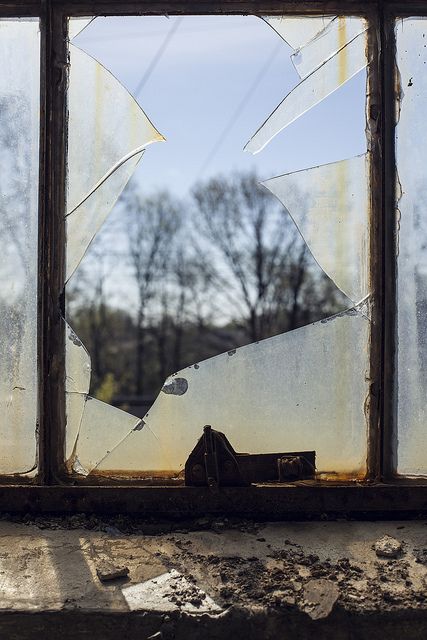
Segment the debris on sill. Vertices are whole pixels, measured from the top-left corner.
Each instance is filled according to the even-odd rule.
[[[103,561],[98,564],[96,571],[98,577],[101,582],[107,582],[115,580],[122,578],[127,578],[129,574],[129,568],[126,566],[116,566],[107,562]]]
[[[414,555],[416,562],[420,564],[427,565],[427,548],[423,548],[421,549],[414,549]]]
[[[222,610],[211,597],[190,581],[184,575],[173,569],[157,577],[122,589],[122,592],[131,611],[148,608],[154,611],[170,612],[178,609],[191,614],[200,613],[220,613]]]
[[[375,551],[377,556],[382,558],[395,559],[402,555],[402,544],[397,540],[391,536],[385,535],[376,542],[374,546]]]
[[[330,580],[320,578],[320,579],[309,580],[304,589],[304,593],[303,610],[314,620],[315,620],[327,617],[331,612],[339,596],[339,590],[336,584]]]

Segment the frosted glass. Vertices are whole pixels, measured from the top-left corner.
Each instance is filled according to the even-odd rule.
[[[268,16],[263,18],[292,48],[297,49],[301,47],[308,42],[318,34],[332,21],[333,17],[302,17]]]
[[[367,429],[364,408],[369,389],[367,378],[369,370],[368,344],[370,325],[361,306],[305,327],[261,341],[212,358],[178,372],[166,382],[166,390],[161,392],[144,420],[143,428],[132,433],[98,465],[97,470],[123,469],[132,471],[165,470],[181,471],[189,454],[202,434],[203,425],[208,424],[226,434],[235,450],[252,453],[310,450],[316,450],[318,471],[325,473],[336,472],[356,476],[363,475],[366,467],[367,445]],[[180,393],[170,393],[176,378],[185,379],[188,389],[181,393],[186,384],[174,385]]]
[[[291,58],[296,70],[301,78],[306,77],[334,55],[357,36],[366,30],[366,21],[360,18],[352,17],[337,17],[308,43],[293,54]]]
[[[0,474],[25,473],[36,466],[36,430],[38,403],[37,384],[37,278],[39,135],[40,103],[39,74],[40,41],[38,20],[17,20],[0,20],[0,165],[1,169],[0,192],[0,239],[1,245],[0,268],[0,364]]]
[[[344,84],[367,65],[366,52],[366,36],[363,32],[334,56],[296,86],[284,99],[258,130],[246,145],[244,150],[255,154],[262,150],[277,134]]]
[[[263,183],[283,204],[295,222],[314,257],[320,266],[348,298],[356,304],[369,294],[369,167],[367,155],[350,159],[276,177],[268,180]]]
[[[115,77],[93,58],[73,45],[70,45],[70,69],[68,99],[69,109],[68,176],[67,214],[73,211],[122,158],[139,148],[164,139],[155,128],[132,96]]]
[[[397,168],[402,191],[398,206],[398,279],[397,283],[398,293],[397,407],[398,435],[397,470],[402,475],[427,475],[427,233],[427,151],[424,142],[427,131],[425,108],[427,97],[427,18],[398,20],[396,29],[397,47],[397,61],[402,89],[400,116],[396,131]]]

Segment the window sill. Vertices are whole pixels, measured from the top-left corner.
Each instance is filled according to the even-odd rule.
[[[63,640],[100,637],[109,640],[125,634],[128,640],[152,638],[158,640],[180,639],[279,638],[287,628],[290,637],[329,639],[383,637],[400,640],[404,628],[406,640],[425,638],[427,630],[426,566],[418,561],[425,539],[425,522],[356,523],[352,522],[282,523],[259,524],[235,519],[199,519],[186,528],[169,525],[160,526],[153,521],[138,526],[131,519],[119,518],[101,521],[93,517],[74,516],[67,519],[51,518],[0,523],[0,552],[2,559],[2,590],[0,596],[0,635],[15,640],[34,638],[57,638],[60,627]],[[372,546],[386,533],[402,543],[402,554],[396,559],[379,559]],[[129,569],[128,578],[102,583],[97,576],[98,566],[106,561]],[[316,604],[309,590],[323,580],[321,593]],[[168,575],[178,582],[178,589],[162,587]]]

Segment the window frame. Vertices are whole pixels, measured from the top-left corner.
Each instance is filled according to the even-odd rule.
[[[408,2],[392,0],[259,0],[201,0],[197,4],[186,0],[10,0],[0,0],[0,17],[39,17],[41,34],[41,88],[38,290],[39,422],[38,462],[39,470],[36,479],[0,476],[0,509],[7,511],[39,512],[112,511],[168,516],[219,513],[268,518],[316,517],[322,514],[344,513],[360,517],[380,515],[393,517],[427,512],[427,479],[404,479],[394,475],[393,451],[397,450],[394,381],[396,303],[395,210],[395,174],[395,18],[413,15],[427,15],[427,0]],[[368,50],[372,59],[368,76],[367,129],[371,161],[370,189],[371,231],[371,278],[374,301],[370,353],[370,375],[371,383],[367,478],[361,482],[300,482],[284,485],[256,485],[248,487],[222,488],[216,492],[206,488],[178,486],[148,486],[130,478],[119,481],[100,477],[78,479],[66,475],[64,462],[65,424],[65,338],[63,325],[65,273],[65,197],[67,133],[66,93],[68,66],[68,17],[89,16],[166,15],[242,15],[357,15],[366,18],[372,27],[368,33]]]

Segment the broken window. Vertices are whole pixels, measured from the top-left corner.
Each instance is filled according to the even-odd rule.
[[[10,17],[13,3],[3,7],[0,22],[0,117],[2,260],[1,435],[0,476],[17,475],[22,483],[91,484],[133,478],[145,483],[237,486],[257,482],[380,480],[396,475],[418,479],[427,475],[424,450],[425,316],[423,117],[426,18],[392,15],[372,7],[365,15],[278,15],[292,10],[286,2],[270,15],[214,15],[218,8],[207,6],[208,15],[129,15],[130,6],[101,5],[95,0],[89,8],[82,3],[74,10],[86,15],[70,17],[63,5],[53,4],[47,15],[34,4],[19,3],[19,18]]]
[[[34,472],[36,465],[36,437],[38,412],[37,389],[37,247],[40,95],[40,71],[39,67],[40,47],[39,23],[37,19],[0,19],[0,155],[1,177],[0,185],[1,293],[0,325],[1,335],[0,358],[1,362],[0,387],[1,427],[0,474],[20,474]]]
[[[351,90],[357,95],[351,109],[355,123],[365,121],[366,49],[366,22],[359,18],[215,18],[199,19],[178,17],[166,31],[162,50],[184,29],[221,28],[224,49],[235,40],[233,26],[248,30],[248,47],[257,38],[270,54],[252,82],[214,145],[202,145],[204,124],[202,120],[198,143],[206,157],[185,200],[169,189],[145,195],[143,165],[150,164],[150,143],[164,140],[134,99],[108,70],[82,49],[102,40],[102,28],[96,40],[96,20],[70,48],[67,238],[68,319],[73,325],[66,328],[67,458],[69,471],[76,474],[131,475],[147,478],[182,478],[187,458],[208,424],[223,433],[236,450],[257,454],[315,451],[318,478],[364,478],[367,463],[370,325],[368,151],[358,139],[355,157],[281,174],[281,166],[289,167],[291,151],[284,131],[273,154],[243,155],[244,137],[239,151],[252,170],[235,174],[224,160],[222,176],[208,170],[223,140],[247,108],[255,133],[244,150],[257,154],[299,117],[310,123],[309,111],[361,72]],[[113,311],[106,292],[117,275],[125,305],[113,312],[120,323],[128,314],[128,335],[136,394],[142,398],[160,372],[164,380],[146,411],[134,416],[124,397],[121,408],[108,406],[108,386],[116,383],[115,374],[127,340],[116,343],[116,368],[111,368],[90,397],[91,357],[99,358],[104,345],[98,334],[93,342],[88,325],[98,313],[102,324]],[[279,61],[296,85],[256,132],[257,118],[262,115],[258,99],[256,112],[248,106],[260,83],[269,79],[280,100],[281,79],[275,76]],[[81,290],[100,268],[97,309],[81,306]],[[74,330],[80,324],[96,352],[90,355]],[[166,167],[172,127],[159,151]],[[153,71],[149,64],[135,90],[137,95]],[[127,184],[144,152],[140,177]],[[81,110],[81,96],[86,95],[87,109]],[[99,48],[103,64],[108,55]],[[262,99],[263,108],[275,107]],[[113,209],[110,220],[95,239]]]

